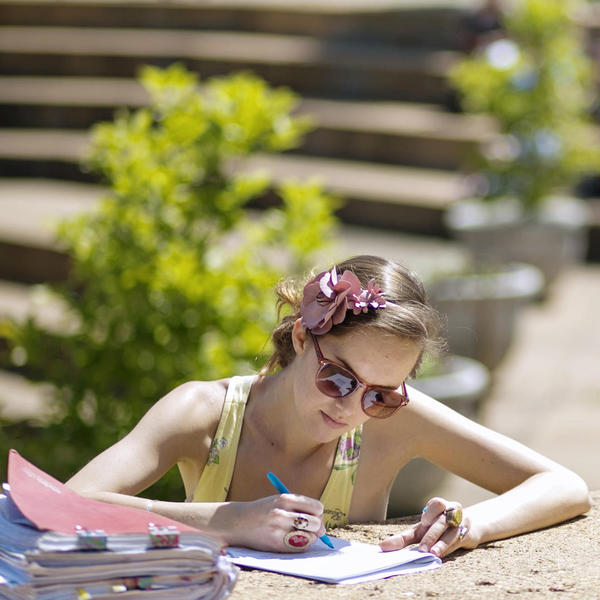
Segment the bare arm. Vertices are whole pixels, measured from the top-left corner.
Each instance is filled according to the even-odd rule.
[[[434,499],[418,525],[410,530],[385,542],[383,548],[401,547],[410,543],[419,543],[422,548],[444,555],[460,547],[473,548],[482,543],[511,536],[554,524],[586,512],[590,507],[589,493],[585,482],[573,472],[515,441],[464,418],[415,390],[410,393],[414,403],[405,416],[406,424],[414,434],[416,454],[486,489],[499,495],[465,509],[463,525],[469,530],[461,540],[458,528],[447,529],[443,511],[454,504],[441,499]]]
[[[309,532],[311,541],[323,533],[322,520],[323,507],[318,500],[292,494],[276,495],[250,502],[227,502],[201,503],[157,501],[135,496],[157,480],[175,464],[184,465],[186,472],[191,473],[195,483],[207,458],[210,441],[214,435],[223,405],[225,390],[223,382],[191,382],[178,387],[156,403],[128,435],[96,457],[66,483],[69,487],[82,495],[103,501],[152,511],[211,533],[231,545],[240,545],[280,551],[290,549],[283,546],[283,540],[298,512],[304,513],[310,516]]]

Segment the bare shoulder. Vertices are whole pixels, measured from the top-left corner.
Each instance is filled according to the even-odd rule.
[[[190,381],[180,385],[160,399],[148,413],[154,412],[164,425],[174,424],[180,432],[202,429],[217,423],[221,414],[229,382],[229,378],[215,381]]]
[[[153,447],[160,447],[178,460],[196,459],[199,451],[201,454],[216,430],[222,412],[229,379],[212,381],[190,381],[180,385],[158,400],[147,412],[130,435],[134,438],[152,440]]]
[[[441,431],[464,431],[472,425],[471,421],[443,404],[414,388],[409,388],[410,403],[402,408],[390,418],[381,420],[371,419],[365,424],[365,436],[366,440],[376,447],[377,452],[385,451],[386,453],[399,454],[404,457],[408,454],[416,456],[429,441],[439,436]]]

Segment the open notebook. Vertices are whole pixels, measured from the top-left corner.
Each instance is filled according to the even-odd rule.
[[[430,553],[424,553],[414,549],[404,549],[396,551],[384,552],[376,545],[344,540],[330,536],[335,550],[328,549],[319,539],[304,553],[273,553],[235,547],[228,547],[227,552],[233,562],[241,566],[264,570],[338,584],[351,584],[438,568],[441,564],[441,559]]]

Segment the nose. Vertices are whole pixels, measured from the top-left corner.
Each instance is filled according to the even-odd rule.
[[[351,393],[345,396],[336,398],[336,407],[339,416],[345,418],[353,414],[357,411],[363,411],[361,406],[363,390],[360,386],[357,386]]]

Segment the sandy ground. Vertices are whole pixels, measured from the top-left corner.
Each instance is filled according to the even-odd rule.
[[[242,570],[230,600],[262,599],[293,600],[299,599],[336,600],[362,600],[371,598],[385,600],[440,598],[444,600],[539,598],[590,600],[600,599],[600,492],[593,493],[594,505],[588,514],[555,527],[491,543],[471,551],[459,551],[446,558],[438,570],[348,586],[325,584],[288,576],[252,570]],[[415,521],[418,517],[409,517],[378,524],[352,525],[332,532],[338,537],[376,543],[399,528]]]

